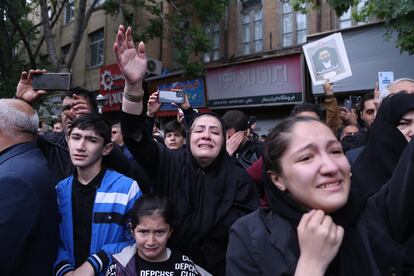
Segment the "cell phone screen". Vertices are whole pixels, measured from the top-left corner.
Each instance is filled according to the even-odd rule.
[[[41,74],[37,74],[32,76],[32,85],[34,90],[45,90],[49,91],[64,90],[68,90],[70,89],[71,81],[71,74],[69,73],[43,73]]]
[[[166,103],[180,103],[180,104],[184,102],[184,92],[180,91],[164,91],[162,90],[157,93],[159,93],[158,96],[159,102]]]

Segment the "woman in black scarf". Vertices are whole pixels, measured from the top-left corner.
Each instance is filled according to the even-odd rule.
[[[356,186],[370,194],[377,192],[384,183],[390,178],[395,167],[404,149],[414,133],[411,130],[413,127],[411,123],[413,118],[408,118],[414,109],[414,94],[408,94],[404,92],[401,92],[391,95],[382,102],[374,122],[368,131],[367,142],[365,147],[361,154],[352,166],[352,184]]]
[[[350,168],[341,146],[330,129],[320,121],[303,117],[293,117],[282,122],[269,134],[265,149],[265,164],[268,169],[266,187],[270,208],[258,210],[238,220],[231,228],[227,256],[227,275],[267,275],[271,276],[286,275],[406,275],[414,265],[412,250],[408,253],[406,245],[412,242],[414,230],[414,224],[411,219],[414,213],[414,184],[414,141],[409,145],[402,156],[395,173],[388,183],[376,194],[367,200],[367,196],[350,186]]]
[[[125,77],[125,86],[122,104],[122,119],[121,124],[125,143],[134,157],[144,168],[155,184],[153,191],[158,194],[168,196],[173,204],[174,213],[177,218],[169,245],[187,255],[197,264],[203,267],[214,275],[224,275],[225,265],[225,256],[228,240],[228,231],[233,222],[240,217],[253,211],[259,207],[259,200],[254,184],[245,171],[235,163],[225,150],[225,130],[219,116],[214,113],[201,113],[195,116],[189,128],[185,150],[171,151],[153,141],[145,131],[145,117],[143,113],[143,96],[142,83],[146,70],[145,46],[142,42],[135,48],[132,39],[132,31],[120,25],[114,46],[114,50],[119,66]]]

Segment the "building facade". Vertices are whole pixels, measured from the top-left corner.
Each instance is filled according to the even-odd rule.
[[[306,14],[294,11],[288,0],[237,0],[229,1],[224,18],[219,22],[204,26],[205,32],[210,38],[213,46],[211,51],[191,58],[199,60],[205,64],[206,74],[195,79],[187,79],[180,74],[180,65],[174,61],[174,49],[167,39],[154,38],[146,44],[147,56],[151,60],[150,75],[147,82],[150,92],[159,88],[184,87],[197,86],[194,96],[201,108],[212,109],[220,113],[232,108],[239,108],[249,115],[255,115],[258,119],[259,131],[264,133],[280,118],[286,116],[293,104],[307,100],[313,100],[301,46],[306,43],[309,36],[355,26],[361,24],[352,20],[350,10],[341,17],[337,17],[334,12],[324,0],[320,2],[320,8],[302,7],[308,11]],[[73,84],[102,94],[108,99],[103,111],[114,120],[122,98],[122,77],[116,67],[116,63],[112,48],[118,26],[125,23],[122,14],[113,17],[100,10],[93,13],[85,29],[84,35],[71,68]],[[72,40],[77,1],[69,0],[58,23],[53,30],[59,53],[64,57],[67,53]],[[134,19],[137,26],[144,25],[151,15],[139,8],[132,8],[127,11]],[[160,0],[163,14],[174,12],[172,1]],[[171,111],[160,115],[173,115]],[[99,0],[98,7],[105,1]]]

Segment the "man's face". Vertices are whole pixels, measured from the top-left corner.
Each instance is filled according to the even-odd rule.
[[[342,134],[340,138],[341,140],[345,137],[347,136],[351,136],[355,135],[359,132],[359,128],[357,126],[353,125],[350,125],[346,126],[343,130]]]
[[[123,137],[121,131],[122,130],[118,127],[112,127],[111,134],[111,138],[112,142],[113,142],[121,146],[124,144]]]
[[[63,132],[63,130],[62,123],[60,122],[56,122],[53,126],[53,131],[54,133],[58,133]]]
[[[104,138],[100,136],[93,130],[88,129],[82,130],[78,128],[74,128],[70,134],[68,138],[68,146],[71,160],[74,166],[81,169],[86,169],[96,167],[100,169],[102,157],[109,154],[112,149],[112,143],[104,145]]]
[[[364,108],[361,113],[361,118],[365,123],[366,127],[370,127],[374,121],[375,117],[376,117],[377,111],[374,103],[374,99],[372,99],[364,102]]]
[[[325,62],[329,61],[330,57],[330,55],[328,51],[326,50],[324,50],[320,52],[319,55],[319,59],[324,62]]]
[[[66,131],[72,122],[78,115],[86,112],[89,113],[92,111],[90,104],[86,98],[82,96],[75,96],[78,98],[76,99],[72,97],[65,97],[62,102],[62,111],[61,115],[62,119],[62,126],[65,131]]]
[[[165,135],[164,143],[168,149],[175,150],[182,148],[185,143],[186,139],[185,138],[181,133],[180,131],[177,131],[173,132],[167,132]]]

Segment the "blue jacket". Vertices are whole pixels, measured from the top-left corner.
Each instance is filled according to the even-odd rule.
[[[116,172],[108,169],[106,172],[101,184],[96,193],[93,209],[93,217],[90,250],[90,256],[87,261],[92,265],[96,273],[106,271],[106,267],[111,261],[111,255],[119,252],[125,247],[133,243],[133,238],[128,229],[128,225],[127,216],[137,198],[143,195],[138,185],[134,180]],[[59,247],[58,254],[54,269],[55,275],[63,275],[68,272],[74,270],[75,263],[73,235],[72,198],[72,187],[73,175],[59,182],[56,188],[57,190],[59,212],[61,216],[60,231],[60,237],[61,243]]]
[[[55,187],[57,182],[47,167],[47,161],[35,143],[21,143],[8,148],[0,152],[0,271],[0,275],[51,275],[53,264],[55,260],[58,243],[58,216]]]

